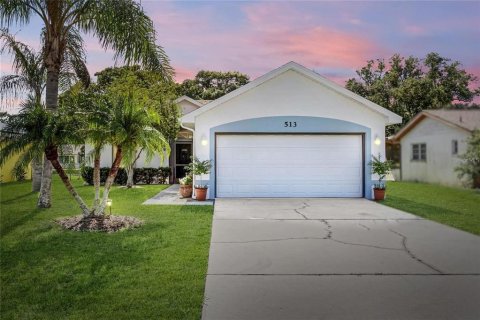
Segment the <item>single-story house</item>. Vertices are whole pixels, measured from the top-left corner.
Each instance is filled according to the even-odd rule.
[[[401,117],[294,62],[290,62],[260,77],[246,85],[226,95],[188,113],[181,118],[182,127],[187,128],[193,133],[193,154],[201,160],[212,159],[213,166],[210,174],[201,178],[209,185],[208,198],[241,197],[372,197],[372,186],[376,178],[371,172],[369,164],[372,154],[385,158],[385,125],[401,123]]]
[[[416,181],[455,186],[462,186],[463,182],[458,177],[455,169],[460,163],[459,155],[465,153],[467,146],[467,139],[475,129],[480,129],[480,110],[449,110],[442,109],[423,111],[417,115],[392,138],[396,143],[400,143],[400,170],[401,180],[408,181]]]

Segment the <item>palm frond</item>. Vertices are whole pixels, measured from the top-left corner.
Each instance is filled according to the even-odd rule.
[[[142,8],[136,1],[130,0],[105,0],[101,1],[94,1],[84,7],[84,18],[79,20],[79,29],[86,32],[91,32],[98,37],[102,46],[106,49],[110,48],[115,51],[115,59],[122,57],[127,64],[131,64],[140,63],[143,67],[160,72],[165,79],[171,80],[173,75],[173,70],[170,65],[170,61],[163,48],[155,43],[156,39],[156,32],[152,21],[145,13]]]

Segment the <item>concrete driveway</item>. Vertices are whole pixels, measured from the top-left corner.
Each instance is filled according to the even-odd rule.
[[[363,199],[216,199],[203,315],[203,319],[372,319],[480,319],[480,237],[448,227]]]

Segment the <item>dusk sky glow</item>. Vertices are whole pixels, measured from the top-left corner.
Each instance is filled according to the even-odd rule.
[[[176,71],[176,81],[193,77],[200,69],[228,71],[235,70],[248,74],[253,79],[291,60],[298,62],[343,85],[346,79],[355,76],[355,70],[363,66],[368,59],[389,57],[394,53],[423,57],[429,52],[435,51],[453,60],[459,60],[468,71],[480,77],[480,1],[463,2],[459,1],[445,2],[363,2],[314,1],[306,2],[213,2],[195,1],[191,2],[149,1],[142,0],[142,4],[148,14],[154,21],[158,36],[157,42],[164,47]],[[112,51],[105,51],[91,35],[85,37],[89,71],[93,73],[114,64]],[[38,48],[41,23],[37,18],[28,25],[10,27],[10,33],[16,33],[18,39]],[[1,74],[11,73],[11,57],[1,55]],[[116,65],[122,65],[122,61],[118,61]]]

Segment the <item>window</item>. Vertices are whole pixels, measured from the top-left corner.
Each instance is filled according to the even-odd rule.
[[[422,144],[412,144],[412,155],[411,159],[414,161],[426,161],[426,144],[424,143],[420,143]]]
[[[457,155],[458,153],[458,141],[456,140],[452,140],[452,155]]]

